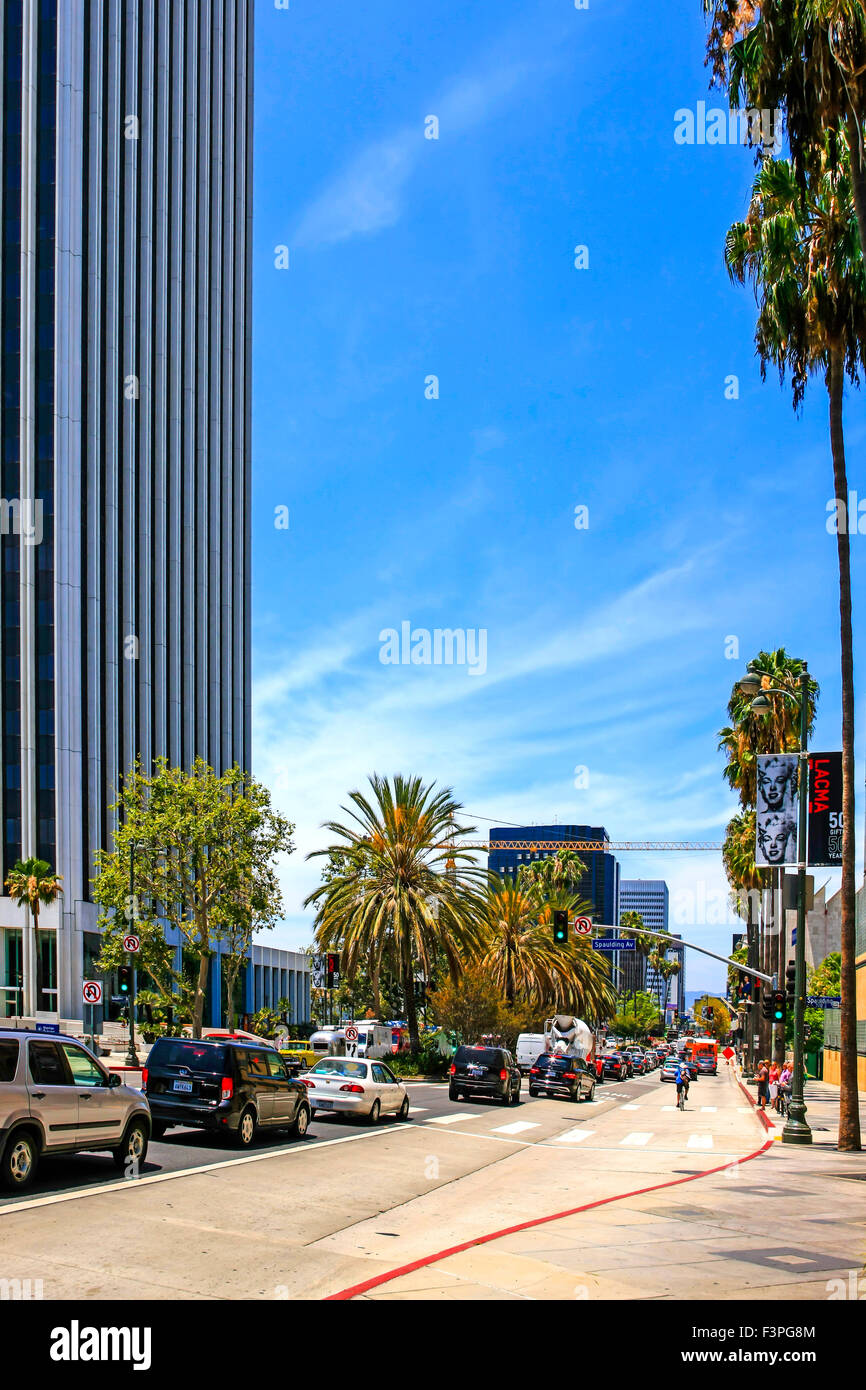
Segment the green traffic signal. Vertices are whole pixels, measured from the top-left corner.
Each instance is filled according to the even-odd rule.
[[[119,993],[123,995],[130,995],[132,988],[132,967],[124,965],[118,968],[118,985]]]
[[[560,945],[566,945],[568,942],[568,914],[566,910],[558,909],[553,910],[553,939],[555,944]]]

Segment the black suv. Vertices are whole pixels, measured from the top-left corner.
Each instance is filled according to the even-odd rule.
[[[591,1069],[585,1061],[573,1057],[542,1054],[536,1060],[530,1071],[529,1092],[530,1096],[544,1095],[565,1096],[576,1103],[584,1097],[589,1101],[593,1099],[596,1080],[595,1067]]]
[[[505,1105],[520,1103],[521,1081],[520,1069],[510,1053],[504,1049],[478,1045],[458,1047],[450,1068],[449,1081],[449,1099],[456,1100],[462,1096],[468,1099],[477,1096],[493,1098]]]
[[[175,1038],[160,1038],[154,1043],[143,1071],[142,1086],[151,1108],[153,1139],[159,1139],[171,1126],[189,1126],[231,1136],[240,1147],[250,1147],[257,1129],[290,1129],[298,1139],[306,1134],[311,1115],[306,1086],[293,1078],[278,1051],[260,1045],[239,1041]]]

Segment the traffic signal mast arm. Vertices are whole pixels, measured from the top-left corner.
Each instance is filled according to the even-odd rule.
[[[771,985],[775,990],[776,976],[766,974],[754,968],[728,958],[684,940],[680,937],[674,937],[669,934],[650,930],[641,926],[638,933],[642,936],[650,936],[666,942],[673,947],[687,947],[725,963],[739,971]]]

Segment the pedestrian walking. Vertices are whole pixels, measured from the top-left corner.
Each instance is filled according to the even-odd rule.
[[[778,1065],[774,1062],[769,1066],[768,1087],[769,1100],[773,1109],[778,1111],[778,1100],[780,1069]]]
[[[766,1060],[759,1062],[757,1074],[757,1103],[758,1107],[761,1111],[765,1111],[769,1095],[769,1068]]]
[[[779,1086],[778,1109],[781,1111],[786,1110],[787,1104],[790,1100],[792,1088],[792,1076],[793,1074],[791,1065],[786,1061],[780,1073]]]

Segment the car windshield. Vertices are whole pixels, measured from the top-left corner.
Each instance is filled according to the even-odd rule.
[[[460,1064],[469,1065],[478,1065],[488,1068],[500,1067],[502,1063],[502,1054],[494,1049],[482,1047],[459,1047],[455,1061]]]
[[[316,1064],[313,1070],[312,1075],[332,1075],[363,1079],[367,1077],[367,1067],[365,1063],[343,1058],[328,1058]]]
[[[151,1071],[161,1066],[183,1067],[190,1071],[201,1072],[225,1072],[226,1050],[224,1046],[195,1041],[172,1039],[158,1039],[151,1050],[148,1060],[148,1066]]]

